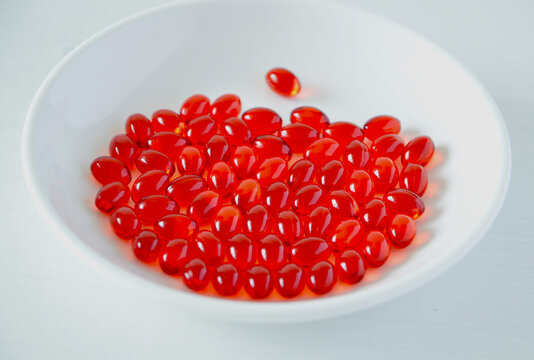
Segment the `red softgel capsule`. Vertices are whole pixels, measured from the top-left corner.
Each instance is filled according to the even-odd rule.
[[[220,208],[214,218],[212,226],[213,231],[219,238],[223,239],[228,239],[240,232],[242,228],[243,220],[241,213],[237,207],[233,206],[225,206]]]
[[[109,151],[110,155],[118,160],[124,164],[127,168],[131,170],[135,164],[135,159],[137,158],[138,150],[136,143],[126,135],[122,134],[114,136],[110,142],[109,147]]]
[[[241,100],[237,95],[233,94],[224,94],[219,97],[211,104],[210,115],[213,119],[220,123],[228,118],[232,117],[236,117],[240,114],[241,110]]]
[[[340,160],[343,154],[343,148],[335,140],[327,138],[322,138],[314,142],[305,150],[304,155],[305,158],[315,164],[321,166],[332,160]]]
[[[332,247],[337,251],[341,251],[347,248],[357,248],[360,244],[363,238],[365,232],[364,228],[358,220],[354,219],[348,219],[350,220],[345,220],[339,223],[332,235],[331,240]]]
[[[332,215],[329,209],[323,206],[318,206],[307,216],[304,222],[305,224],[304,231],[307,236],[313,237],[328,238],[331,236],[337,225],[336,221]]]
[[[352,249],[347,249],[340,253],[336,258],[336,262],[335,264],[337,273],[340,281],[351,284],[355,284],[361,281],[365,275],[366,271],[366,265],[363,259],[360,254],[356,251]]]
[[[246,124],[250,130],[253,137],[264,135],[273,134],[281,128],[282,123],[282,119],[277,113],[270,109],[263,107],[257,107],[246,111],[242,115],[242,119]]]
[[[372,141],[373,141],[383,135],[390,134],[399,134],[401,127],[400,121],[394,117],[386,115],[380,115],[372,118],[365,123],[363,128],[364,130],[365,137]]]
[[[373,198],[375,192],[374,188],[374,184],[368,172],[364,170],[354,170],[351,175],[346,185],[349,192],[359,205],[365,204]]]
[[[258,248],[258,258],[259,264],[270,270],[277,270],[284,266],[287,261],[287,249],[283,241],[277,236],[271,233],[259,241]]]
[[[241,271],[245,271],[249,268],[255,263],[257,255],[257,251],[252,241],[246,236],[242,234],[238,234],[228,240],[227,247],[227,258],[237,269]]]
[[[292,298],[297,296],[303,291],[306,284],[305,274],[302,268],[294,263],[291,263],[286,265],[276,273],[275,286],[278,293],[282,296],[286,298]]]
[[[195,221],[200,224],[206,224],[211,222],[217,213],[222,204],[222,200],[221,196],[217,193],[213,191],[208,190],[198,194],[193,200],[190,204],[188,208],[188,216]]]
[[[227,163],[223,162],[219,162],[214,164],[208,173],[208,187],[212,190],[218,193],[221,197],[226,198],[231,195],[237,183],[237,178],[233,171]]]
[[[225,243],[220,240],[213,232],[206,230],[198,232],[195,238],[193,247],[194,249],[194,253],[198,255],[208,266],[216,265],[222,263],[224,259],[226,254],[226,250]]]
[[[241,274],[231,263],[225,263],[220,265],[215,268],[212,274],[212,284],[214,288],[217,293],[224,296],[228,296],[235,295],[241,289],[242,283]]]
[[[164,216],[171,214],[175,214],[179,212],[179,205],[175,201],[168,197],[163,195],[152,195],[144,198],[136,203],[135,209],[138,216],[141,220],[147,223],[153,223]]]
[[[347,191],[343,190],[333,190],[328,193],[325,198],[325,206],[329,209],[333,216],[339,219],[354,218],[358,215],[358,206],[356,202],[352,196]]]
[[[183,274],[184,284],[191,289],[195,291],[199,291],[205,288],[209,284],[210,280],[210,274],[209,269],[206,265],[202,260],[198,258],[194,258],[185,265]]]
[[[252,177],[256,172],[259,162],[254,151],[251,147],[247,146],[238,146],[233,153],[230,158],[229,163],[232,168],[237,176],[241,179]]]
[[[345,186],[346,181],[345,176],[345,170],[342,163],[337,160],[332,160],[327,163],[319,170],[318,175],[318,180],[319,184],[325,189],[329,190],[334,189],[339,189]]]
[[[308,288],[313,292],[318,295],[322,295],[327,293],[331,291],[337,281],[337,273],[334,266],[328,261],[320,261],[312,266],[307,273],[307,280]]]
[[[243,231],[246,236],[253,240],[258,240],[264,237],[269,231],[271,227],[271,219],[267,210],[263,205],[258,204],[249,209],[245,214],[243,220]]]
[[[415,219],[419,217],[423,214],[425,210],[425,206],[423,200],[416,194],[408,190],[402,189],[397,189],[390,191],[384,195],[384,201],[389,215],[402,214],[407,215]]]
[[[290,211],[281,211],[273,221],[273,233],[276,235],[288,245],[290,245],[301,239],[303,235],[303,227],[299,218],[294,212]]]
[[[296,212],[301,215],[306,215],[310,213],[313,209],[321,204],[323,200],[324,194],[323,190],[317,185],[311,184],[312,185],[307,185],[299,189],[295,194],[293,202],[293,207]]]
[[[156,111],[152,115],[152,126],[155,133],[166,132],[181,133],[184,127],[184,123],[180,115],[172,110],[166,109],[161,109]]]
[[[309,126],[313,128],[320,133],[330,124],[330,121],[326,115],[320,110],[314,107],[308,106],[303,106],[297,108],[293,110],[290,116],[290,123],[301,123]]]
[[[104,185],[115,182],[119,182],[125,185],[129,184],[131,180],[131,176],[130,172],[126,166],[120,161],[113,157],[109,156],[102,156],[95,159],[91,164],[90,169],[93,176],[97,181]]]
[[[338,142],[341,146],[345,147],[355,140],[363,141],[364,135],[362,129],[356,125],[348,122],[336,122],[331,124],[325,129],[324,133],[324,137],[333,139]]]
[[[415,221],[411,217],[402,214],[398,214],[391,219],[388,225],[387,233],[392,244],[399,248],[403,248],[409,245],[413,240],[417,232],[417,227]]]
[[[200,175],[203,171],[206,164],[203,155],[202,150],[197,147],[193,146],[186,146],[183,150],[178,159],[177,164],[178,169],[182,175]]]
[[[95,204],[98,210],[104,213],[109,213],[127,204],[130,197],[130,192],[128,187],[119,182],[115,182],[103,186],[98,192],[95,199]]]
[[[404,141],[399,135],[393,134],[388,134],[380,137],[375,140],[371,146],[371,150],[376,157],[387,157],[393,160],[395,160],[400,157],[404,150]]]
[[[290,250],[291,258],[292,262],[298,265],[303,266],[311,266],[317,262],[325,260],[329,257],[331,253],[331,249],[327,242],[323,239],[316,237],[309,237],[298,241],[294,244],[292,246]]]
[[[426,136],[421,136],[413,139],[406,144],[402,158],[402,163],[411,163],[418,164],[424,166],[430,161],[434,153],[435,149],[434,143],[430,137]]]
[[[375,160],[374,164],[370,170],[370,174],[373,181],[376,192],[385,192],[393,188],[397,185],[398,181],[398,171],[394,163],[390,158],[384,157],[380,157]]]
[[[141,221],[137,217],[136,213],[132,208],[127,206],[123,206],[115,210],[112,214],[110,218],[110,223],[113,230],[116,235],[123,239],[130,239],[136,236],[140,232],[141,226]]]
[[[346,166],[351,169],[365,169],[369,167],[371,160],[371,155],[369,149],[363,142],[358,140],[353,140],[346,148],[343,156],[343,160]]]
[[[180,214],[171,214],[162,217],[158,219],[154,226],[154,230],[159,237],[163,239],[169,240],[176,239],[182,239],[189,240],[193,239],[196,234],[198,230],[198,226],[196,222],[184,215]]]
[[[278,157],[282,158],[287,161],[291,158],[292,152],[289,146],[285,142],[284,140],[277,136],[271,135],[263,135],[254,139],[252,143],[252,147],[259,160],[262,161],[274,157]]]
[[[263,193],[263,202],[268,210],[272,213],[276,214],[282,211],[289,209],[290,205],[290,190],[287,185],[283,182],[275,182],[270,185]]]
[[[304,159],[300,159],[292,165],[289,171],[288,177],[288,181],[290,186],[292,190],[296,190],[306,185],[312,184],[315,180],[315,165],[310,161]]]
[[[207,184],[205,180],[201,177],[196,175],[184,175],[173,180],[168,187],[166,191],[166,195],[177,202],[179,204],[183,206],[187,206],[198,194],[206,190],[207,190]]]
[[[288,144],[292,152],[297,153],[303,153],[310,144],[319,139],[319,135],[318,131],[311,127],[305,124],[299,123],[294,123],[282,127],[278,133],[278,136],[284,140],[286,144]]]
[[[147,117],[141,114],[134,114],[129,116],[127,120],[125,125],[126,135],[135,142],[139,147],[146,148],[148,139],[154,134],[154,130],[150,121]]]
[[[173,164],[169,158],[161,152],[153,150],[143,150],[138,156],[135,163],[137,168],[141,173],[145,173],[151,170],[160,170],[165,172],[168,176],[172,176],[174,174],[175,168]]]
[[[377,231],[370,231],[366,235],[362,245],[362,255],[368,264],[374,267],[379,267],[383,265],[386,261],[390,254],[391,248],[389,241],[383,232]]]
[[[288,173],[288,167],[287,163],[284,159],[277,157],[273,157],[267,159],[261,163],[257,171],[256,177],[261,187],[265,188],[275,182],[283,182],[286,180]]]
[[[162,271],[167,274],[170,275],[181,273],[183,272],[185,266],[189,261],[191,257],[192,252],[190,247],[189,242],[183,239],[174,239],[165,244],[160,251],[159,256],[159,265]]]
[[[202,116],[210,114],[210,103],[209,98],[205,96],[200,94],[196,94],[186,99],[182,105],[180,113],[182,119],[185,123],[189,123],[192,120]]]
[[[158,257],[161,246],[161,242],[157,236],[153,231],[149,230],[142,230],[132,241],[132,249],[134,254],[140,261],[148,263],[155,261]]]
[[[399,186],[404,189],[406,189],[415,193],[420,196],[422,196],[426,190],[428,183],[428,177],[426,171],[423,166],[416,164],[408,163],[404,168],[401,173],[399,179]]]
[[[140,175],[133,184],[131,188],[131,196],[134,201],[137,202],[146,197],[152,195],[165,195],[167,189],[169,185],[169,177],[164,171],[160,170],[150,170],[145,173]]]
[[[210,116],[206,115],[195,118],[186,125],[186,133],[187,137],[191,144],[206,144],[210,140],[212,136],[216,135],[218,127],[216,122]]]
[[[227,161],[230,157],[231,153],[231,149],[229,144],[227,140],[224,136],[220,135],[213,135],[206,144],[206,148],[205,152],[206,156],[206,160],[211,164],[214,164],[221,161]]]
[[[188,143],[186,139],[174,132],[159,132],[150,137],[147,142],[149,149],[157,151],[162,153],[167,156],[170,160],[175,161],[179,156]]]
[[[264,267],[259,265],[256,265],[249,269],[247,272],[243,273],[243,287],[246,292],[251,298],[256,299],[263,299],[269,296],[273,289],[274,285],[274,281],[272,273]]]
[[[291,72],[287,69],[278,67],[279,68],[274,68],[268,71],[266,75],[266,81],[269,87],[275,92],[281,95],[290,97],[297,95],[300,91],[301,86],[299,81],[297,77]]]
[[[221,132],[225,137],[231,145],[240,146],[248,143],[251,141],[252,135],[251,131],[245,122],[240,118],[235,117],[231,117],[223,121],[221,125]]]
[[[258,181],[253,179],[245,179],[240,182],[237,186],[234,192],[232,199],[233,204],[240,208],[242,210],[247,210],[257,204],[261,202],[261,189],[260,185]]]
[[[386,227],[388,219],[388,215],[386,209],[386,207],[383,201],[379,199],[373,199],[360,209],[360,217],[363,224],[369,229],[382,229]]]

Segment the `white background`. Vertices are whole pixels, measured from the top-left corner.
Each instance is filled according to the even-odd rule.
[[[144,301],[142,294],[107,278],[76,258],[49,230],[34,209],[23,182],[20,161],[20,139],[25,113],[35,91],[50,69],[77,44],[98,30],[124,17],[164,2],[157,0],[26,1],[0,0],[0,355],[0,359],[147,359],[158,358],[195,359],[247,358],[262,359],[282,358],[425,359],[534,359],[534,20],[534,2],[530,1],[356,0],[355,4],[412,28],[453,54],[479,77],[496,99],[508,126],[512,144],[513,166],[510,189],[502,211],[486,236],[463,260],[443,275],[414,292],[372,309],[341,318],[318,322],[292,325],[246,325],[218,322],[191,316],[181,309],[170,311]]]

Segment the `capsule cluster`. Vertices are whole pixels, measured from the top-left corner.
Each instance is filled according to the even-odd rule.
[[[401,123],[392,116],[378,116],[367,121],[362,128],[348,122],[333,122],[319,109],[308,106],[296,108],[290,115],[290,124],[283,125],[282,118],[274,111],[260,106],[241,113],[240,97],[227,93],[212,102],[204,95],[193,95],[185,101],[179,111],[157,110],[150,119],[140,114],[131,115],[126,122],[125,133],[113,137],[109,145],[109,155],[96,158],[91,165],[91,173],[102,186],[95,199],[97,209],[109,215],[112,229],[121,238],[129,240],[134,254],[139,260],[149,263],[156,262],[164,273],[179,277],[191,289],[199,291],[211,286],[219,295],[232,296],[243,290],[253,299],[267,298],[274,290],[284,298],[299,296],[306,286],[315,294],[326,294],[338,281],[355,284],[362,280],[368,267],[378,267],[385,263],[393,246],[401,248],[410,244],[416,233],[415,220],[426,210],[422,198],[428,183],[425,167],[433,155],[434,145],[430,137],[420,136],[406,143],[399,135]]]

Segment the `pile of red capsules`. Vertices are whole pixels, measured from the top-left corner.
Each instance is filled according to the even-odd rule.
[[[178,113],[171,110],[157,110],[150,119],[140,114],[131,115],[126,122],[126,133],[113,137],[109,145],[109,155],[96,158],[90,166],[94,178],[103,185],[96,197],[95,204],[100,211],[109,215],[113,231],[121,238],[129,240],[136,258],[147,263],[157,263],[164,273],[180,277],[190,289],[200,291],[210,286],[220,295],[231,296],[243,290],[253,299],[267,298],[274,290],[284,298],[299,296],[306,286],[315,294],[327,294],[338,281],[356,285],[364,276],[368,267],[380,267],[388,259],[392,246],[402,248],[410,244],[416,233],[415,219],[424,212],[425,206],[420,196],[424,193],[428,182],[425,166],[434,154],[434,144],[429,137],[419,136],[406,143],[399,135],[401,123],[392,116],[377,116],[366,122],[362,128],[347,122],[333,122],[319,109],[308,106],[298,107],[290,114],[290,124],[283,126],[281,117],[271,109],[260,107],[241,112],[240,97],[226,93],[213,101],[202,95],[193,95],[184,102]],[[300,85],[296,77],[282,69],[275,69],[266,76],[269,86],[282,95],[293,96],[299,92]]]

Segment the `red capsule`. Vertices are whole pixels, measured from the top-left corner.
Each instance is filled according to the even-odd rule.
[[[322,138],[314,142],[305,150],[304,157],[313,163],[317,165],[321,166],[332,160],[339,160],[343,154],[343,149],[335,140],[327,138]]]
[[[245,179],[240,182],[237,186],[232,199],[233,203],[238,207],[243,210],[249,209],[260,202],[261,198],[261,188],[259,182],[253,179]]]
[[[308,288],[313,292],[318,295],[326,294],[331,291],[337,281],[337,274],[335,269],[333,265],[328,261],[320,261],[311,267],[307,273],[307,280]]]
[[[238,146],[235,150],[230,158],[229,163],[232,168],[237,176],[241,179],[253,176],[256,172],[257,167],[259,166],[259,162],[255,154],[253,149],[248,146]]]
[[[186,216],[181,214],[171,214],[159,218],[154,226],[154,230],[159,237],[163,239],[169,240],[176,239],[182,239],[189,240],[193,239],[198,230],[198,226],[197,223]]]
[[[252,146],[259,160],[262,161],[274,157],[278,157],[282,158],[287,161],[291,158],[292,152],[289,146],[285,142],[284,140],[277,136],[271,135],[265,135],[257,137],[253,140]]]
[[[158,151],[162,153],[166,156],[173,161],[176,161],[183,150],[187,145],[187,140],[182,137],[176,133],[172,132],[159,132],[150,137],[147,142],[149,149]]]
[[[426,190],[428,183],[428,177],[426,171],[423,166],[416,164],[408,163],[401,172],[399,180],[399,184],[401,188],[409,190],[415,193],[420,196],[422,196]]]
[[[317,206],[321,205],[323,198],[323,190],[319,186],[315,185],[306,185],[298,190],[295,195],[293,203],[293,206],[296,212],[301,215],[307,215]]]
[[[230,262],[239,270],[244,271],[251,267],[254,263],[257,257],[255,246],[249,238],[242,234],[238,234],[233,237],[228,241],[227,246],[227,257]]]
[[[194,119],[189,122],[186,127],[186,133],[187,137],[192,144],[206,144],[210,140],[212,136],[216,135],[217,131],[217,123],[210,116],[204,115],[206,116],[201,116]]]
[[[344,186],[346,181],[345,176],[345,170],[341,162],[337,160],[332,160],[325,164],[319,171],[318,176],[318,180],[319,184],[325,189],[338,189]]]
[[[345,165],[352,169],[365,169],[369,167],[371,158],[369,148],[362,142],[358,140],[354,140],[347,146],[344,153],[343,158]]]
[[[135,212],[132,208],[127,206],[123,206],[114,211],[110,218],[111,227],[117,236],[124,239],[129,239],[135,237],[139,232],[141,228],[141,223],[137,216]]]
[[[168,132],[181,133],[184,127],[184,123],[180,115],[172,110],[166,109],[161,109],[156,111],[152,115],[152,125],[153,129],[156,133],[163,132]]]
[[[279,213],[277,217],[274,220],[273,229],[273,233],[283,240],[286,244],[290,245],[301,239],[303,235],[302,225],[298,216],[294,212],[290,211],[284,211]]]
[[[225,198],[231,195],[237,183],[237,179],[234,173],[228,164],[223,162],[218,162],[213,165],[208,174],[208,185],[210,189],[218,193],[221,197]]]
[[[281,211],[288,210],[290,206],[290,191],[288,187],[285,183],[281,182],[275,182],[270,185],[263,194],[264,198],[264,203],[268,210],[276,214]]]
[[[291,124],[282,127],[278,133],[281,138],[288,144],[293,153],[303,153],[310,144],[319,139],[319,133],[313,128],[305,124],[299,123]]]
[[[336,257],[336,270],[339,277],[339,280],[351,284],[355,284],[361,281],[365,275],[366,269],[366,265],[359,253],[356,251],[351,249],[347,249],[341,253]]]
[[[333,216],[340,219],[353,218],[357,216],[358,212],[358,206],[356,202],[352,196],[348,192],[344,190],[334,190],[329,192],[325,199],[325,206],[329,209]]]
[[[137,179],[132,186],[131,191],[131,196],[134,201],[137,202],[146,197],[152,195],[164,195],[169,185],[169,177],[164,171],[158,170],[150,170],[145,173],[140,175]]]
[[[423,214],[425,210],[425,206],[423,200],[416,194],[408,190],[402,189],[397,189],[389,192],[384,195],[384,202],[386,206],[388,213],[391,216],[397,214],[404,214],[409,216],[415,219],[419,217]]]
[[[276,273],[275,287],[278,293],[282,296],[286,298],[291,298],[296,296],[300,294],[303,290],[306,284],[305,275],[303,269],[299,266],[293,263],[291,263],[286,265]]]
[[[212,228],[214,233],[218,236],[223,239],[227,239],[232,237],[241,231],[243,220],[239,209],[233,206],[225,206],[220,208],[215,217],[213,221]]]
[[[387,215],[386,207],[383,201],[379,199],[373,199],[364,206],[360,211],[360,216],[361,220],[365,226],[369,229],[382,229],[386,227],[388,218]]]
[[[350,247],[351,248],[358,248],[363,238],[365,230],[358,220],[351,219],[340,222],[335,230],[331,238],[332,245],[335,250],[340,251]]]
[[[109,213],[127,204],[130,196],[130,192],[128,187],[119,182],[114,182],[103,186],[98,192],[95,199],[95,204],[98,209],[99,210],[104,213]]]
[[[137,157],[138,151],[136,143],[126,135],[122,134],[113,137],[109,145],[109,152],[112,157],[118,160],[124,164],[127,168],[132,169],[135,164],[135,160]]]
[[[374,188],[374,184],[370,176],[366,171],[362,170],[354,170],[348,182],[347,187],[349,192],[359,205],[365,204],[373,198],[375,192]]]
[[[140,260],[147,263],[152,262],[156,260],[160,251],[161,243],[157,236],[153,231],[147,230],[142,230],[132,241],[132,249],[135,256]]]
[[[263,107],[257,107],[251,109],[247,111],[242,114],[242,119],[246,124],[250,130],[253,137],[264,135],[273,134],[281,128],[282,123],[282,119],[277,113],[270,109]]]
[[[153,223],[164,216],[171,214],[177,214],[179,211],[179,205],[175,201],[171,199],[166,196],[160,195],[152,195],[144,198],[140,201],[136,203],[135,209],[137,214],[139,218],[145,222],[149,223]]]
[[[409,245],[413,240],[417,232],[417,227],[415,221],[410,217],[406,215],[400,214],[393,217],[389,223],[388,228],[388,235],[390,240],[393,245],[399,248],[403,248]]]
[[[196,94],[188,98],[182,105],[180,113],[183,121],[188,124],[192,120],[202,116],[210,114],[210,103],[209,99],[205,96],[200,94]]]
[[[273,289],[274,283],[273,276],[269,270],[262,266],[256,265],[251,268],[243,274],[243,286],[245,290],[250,297],[254,299],[263,299],[269,296]]]
[[[313,163],[309,161],[304,159],[300,159],[292,165],[289,171],[288,180],[290,186],[292,190],[296,190],[306,185],[312,184],[315,179],[315,167]]]
[[[241,287],[242,283],[241,275],[238,271],[233,265],[228,263],[224,263],[216,267],[213,272],[212,277],[212,283],[214,288],[218,294],[225,296],[229,296],[237,294]]]
[[[316,108],[309,106],[302,106],[293,110],[290,116],[290,123],[302,123],[309,126],[313,128],[320,133],[330,124],[328,117],[320,110]]]
[[[300,91],[301,86],[299,80],[293,73],[288,70],[284,68],[272,68],[266,75],[266,81],[269,87],[275,92],[283,96],[289,96],[289,97],[297,95]]]
[[[188,241],[181,239],[175,239],[170,241],[166,244],[162,248],[159,255],[159,265],[162,271],[167,274],[171,275],[181,273],[183,272],[185,266],[189,261],[191,257],[191,250]]]
[[[115,182],[119,182],[126,185],[131,181],[131,176],[130,172],[126,166],[120,161],[113,157],[109,156],[102,156],[97,158],[92,162],[90,167],[93,177],[99,182],[103,185]]]
[[[194,198],[200,193],[207,190],[207,184],[205,180],[201,177],[196,175],[184,175],[173,180],[167,188],[166,195],[177,202],[178,204],[182,204],[182,206],[186,206],[191,203]]]
[[[324,137],[333,139],[338,142],[341,146],[345,147],[355,140],[363,141],[364,135],[362,129],[356,125],[348,122],[337,122],[329,125],[326,129],[324,133]]]
[[[396,160],[403,153],[404,149],[404,141],[399,135],[393,134],[388,134],[380,137],[375,140],[370,148],[376,157],[387,157]]]
[[[205,165],[205,161],[202,153],[200,149],[194,146],[186,146],[178,158],[177,165],[178,169],[182,175],[199,175],[203,172]]]
[[[402,158],[403,163],[411,163],[418,164],[424,166],[430,161],[433,155],[435,148],[434,143],[430,137],[426,136],[420,136],[413,139],[406,144],[404,152]]]
[[[371,167],[370,172],[371,177],[374,183],[375,189],[378,192],[385,192],[393,188],[397,185],[398,181],[398,171],[393,161],[389,158],[384,157],[380,157],[375,160],[375,164]]]
[[[142,174],[151,170],[160,170],[164,171],[167,175],[172,176],[175,170],[174,165],[167,156],[160,152],[153,150],[145,150],[141,152],[136,160],[136,167]]]
[[[401,125],[399,120],[391,116],[386,115],[382,115],[369,119],[364,125],[364,134],[369,140],[373,141],[383,135],[390,134],[399,134],[401,127]]]
[[[331,213],[327,208],[323,206],[319,206],[312,211],[306,218],[305,224],[304,231],[307,236],[324,238],[328,238],[331,236],[337,225],[337,220],[336,222]]]
[[[331,253],[331,249],[328,244],[325,240],[317,237],[310,237],[297,241],[291,248],[290,252],[292,261],[296,264],[302,266],[311,266],[317,262],[325,260],[329,257]]]
[[[286,180],[288,173],[288,167],[287,163],[284,159],[277,157],[272,157],[262,162],[257,171],[256,177],[261,187],[264,188],[275,182],[283,182]]]
[[[390,254],[391,248],[389,241],[383,233],[379,231],[371,231],[367,233],[367,234],[362,245],[362,255],[365,259],[368,264],[374,267],[379,267],[385,263]]]
[[[236,117],[240,114],[241,110],[241,100],[237,95],[233,94],[224,94],[217,98],[211,105],[210,116],[219,123],[231,117]]]
[[[248,211],[245,215],[243,221],[243,231],[246,236],[254,240],[258,240],[262,238],[269,232],[271,225],[271,220],[268,213],[266,209],[263,205],[256,205],[251,208]]]
[[[195,221],[200,224],[206,224],[212,221],[215,216],[220,208],[222,204],[222,197],[217,193],[209,190],[200,193],[196,196],[190,204],[188,208],[188,213],[189,217]]]
[[[209,163],[214,164],[220,161],[226,161],[230,158],[231,152],[230,146],[228,142],[224,136],[218,135],[213,135],[210,139],[206,144],[206,158]]]
[[[265,237],[259,242],[259,246],[258,257],[259,264],[270,270],[277,270],[284,266],[287,261],[287,250],[282,240],[278,236],[271,234]]]
[[[125,128],[127,136],[132,140],[136,142],[137,146],[145,148],[147,147],[147,141],[154,133],[150,120],[145,116],[141,114],[134,114],[129,116],[126,122]]]
[[[240,146],[249,143],[252,137],[251,131],[247,125],[242,119],[236,117],[232,117],[223,121],[221,128],[222,133],[231,145]]]
[[[195,253],[209,266],[220,264],[224,260],[226,253],[226,249],[225,244],[210,231],[204,230],[198,233],[194,241],[194,245]]]
[[[206,265],[201,259],[195,258],[187,263],[184,268],[183,276],[185,285],[191,289],[197,291],[204,289],[208,285],[210,281],[210,276],[209,269]]]

